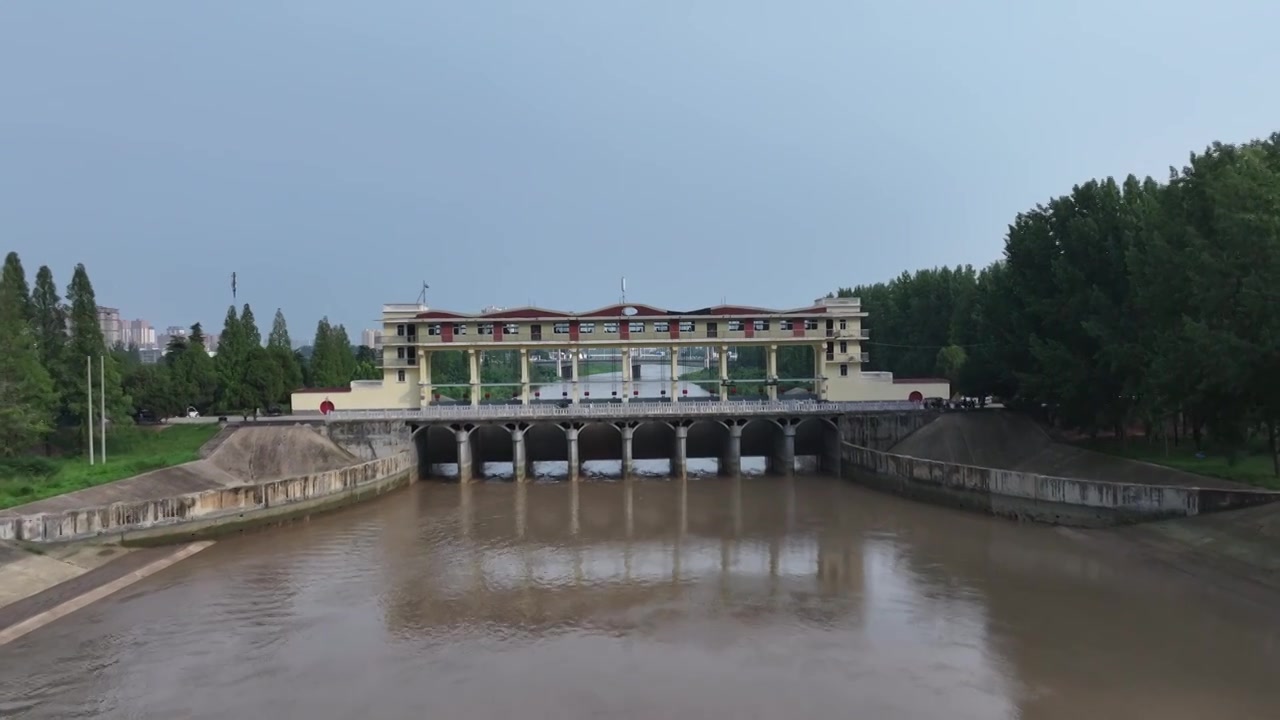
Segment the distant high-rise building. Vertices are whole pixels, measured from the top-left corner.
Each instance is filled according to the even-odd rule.
[[[122,329],[122,343],[127,346],[135,346],[139,348],[153,348],[157,346],[157,338],[155,330],[147,320],[136,319],[125,323]]]
[[[107,348],[111,348],[123,342],[123,326],[118,308],[98,306],[97,311],[98,320]]]
[[[381,346],[382,342],[382,333],[380,330],[368,329],[362,330],[361,340],[361,344],[370,348],[376,348]]]

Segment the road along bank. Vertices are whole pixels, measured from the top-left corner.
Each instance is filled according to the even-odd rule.
[[[891,453],[844,442],[841,449],[843,470],[846,478],[873,488],[929,502],[974,510],[1002,517],[1079,527],[1102,527],[1154,520],[1188,517],[1267,504],[1280,500],[1280,493],[1265,490],[1213,488],[1127,483],[1051,476],[1028,472],[937,461]]]
[[[94,538],[125,543],[171,542],[233,531],[255,523],[278,520],[342,505],[402,486],[414,479],[415,461],[412,449],[385,450],[377,455],[348,451],[309,427],[240,427],[207,459],[77,493],[0,511],[0,539],[39,543],[67,542]]]

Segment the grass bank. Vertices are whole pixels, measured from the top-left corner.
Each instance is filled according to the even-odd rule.
[[[1169,445],[1167,449],[1162,442],[1150,442],[1141,437],[1129,439],[1126,444],[1115,438],[1103,438],[1079,442],[1082,447],[1130,459],[1164,466],[1185,471],[1280,491],[1280,478],[1275,477],[1272,458],[1265,452],[1241,452],[1233,464],[1228,461],[1224,454],[1207,451],[1200,458],[1191,443],[1184,442],[1179,446]]]
[[[0,508],[6,508],[110,482],[154,470],[196,460],[199,448],[219,431],[218,424],[164,426],[160,428],[129,428],[108,436],[108,461],[90,466],[86,455],[58,458],[19,458],[0,464]]]

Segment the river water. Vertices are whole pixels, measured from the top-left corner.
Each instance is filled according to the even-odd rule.
[[[984,718],[1276,718],[1280,705],[1280,631],[1270,610],[1245,604],[1165,566],[1144,564],[1132,553],[1100,552],[1107,542],[1048,527],[1029,527],[884,496],[832,478],[803,476],[566,483],[453,485],[422,483],[361,506],[234,538],[5,647],[0,669],[0,716],[40,718],[518,718],[522,720],[588,718]]]

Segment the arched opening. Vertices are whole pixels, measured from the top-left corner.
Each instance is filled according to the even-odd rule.
[[[714,474],[719,471],[722,457],[728,442],[730,432],[726,425],[718,421],[706,419],[693,422],[688,429],[688,437],[686,446],[687,472],[692,475]]]
[[[456,478],[458,473],[457,464],[457,441],[454,431],[445,425],[426,425],[418,428],[413,435],[418,455],[418,464],[420,477],[447,477]]]
[[[632,456],[634,461],[633,474],[665,477],[671,474],[671,459],[675,444],[676,434],[674,428],[662,421],[641,422],[636,428],[633,435]]]
[[[621,463],[623,448],[622,436],[619,428],[608,422],[593,422],[587,424],[579,430],[578,450],[583,473],[591,477],[621,476]]]
[[[741,474],[763,474],[770,466],[777,444],[782,440],[783,430],[776,421],[766,418],[756,418],[749,421],[744,425],[741,443]]]
[[[839,468],[839,453],[840,445],[838,424],[835,420],[826,417],[813,416],[803,419],[796,427],[795,452],[797,467],[801,470],[810,472],[819,471],[837,473]]]
[[[486,424],[477,427],[471,431],[470,441],[474,475],[479,478],[500,477],[510,477],[514,471],[511,467],[513,451],[511,434],[504,426]]]
[[[527,467],[526,472],[529,478],[556,476],[561,477],[567,476],[568,472],[567,458],[568,454],[567,440],[564,430],[554,423],[534,423],[525,432],[525,447]]]

